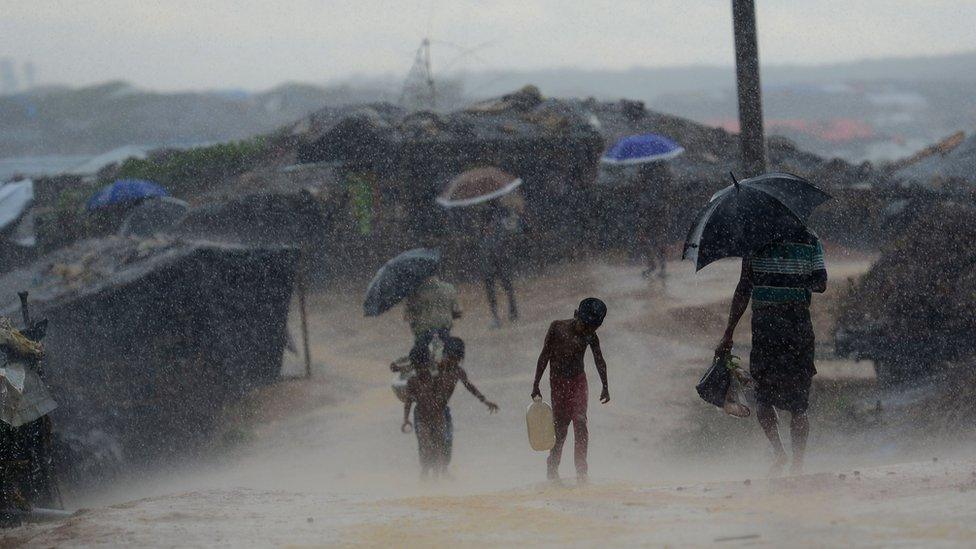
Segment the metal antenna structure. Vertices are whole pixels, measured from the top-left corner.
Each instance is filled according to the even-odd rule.
[[[429,38],[424,38],[416,52],[414,62],[404,82],[399,103],[403,106],[413,110],[435,110],[437,103],[437,95],[434,77],[432,72],[430,48],[431,43]]]

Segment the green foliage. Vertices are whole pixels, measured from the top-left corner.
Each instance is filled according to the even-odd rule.
[[[116,172],[112,174],[112,179],[125,178],[133,178],[150,180],[161,185],[175,196],[186,196],[205,191],[211,186],[228,177],[239,174],[252,168],[265,158],[268,152],[268,144],[264,137],[218,144],[210,146],[170,152],[151,158],[141,159],[130,158],[122,163]],[[112,181],[104,180],[101,184],[108,184]]]
[[[97,191],[99,187],[96,183],[79,183],[65,188],[57,194],[54,203],[43,209],[38,218],[37,229],[37,235],[41,248],[46,251],[59,248],[80,239],[86,238],[94,235],[96,231],[91,219],[86,213],[84,207],[88,198]]]
[[[367,176],[359,174],[351,174],[345,179],[347,190],[350,196],[351,213],[355,220],[359,231],[361,235],[365,236],[370,234],[372,230],[373,200],[373,184]]]

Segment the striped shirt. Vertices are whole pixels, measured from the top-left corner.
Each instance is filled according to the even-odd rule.
[[[825,271],[824,253],[820,240],[811,234],[806,238],[793,239],[798,241],[790,241],[770,244],[753,256],[750,260],[750,276],[752,283],[752,303],[754,308],[763,306],[798,302],[809,304],[811,293],[808,287],[812,277],[819,271]]]

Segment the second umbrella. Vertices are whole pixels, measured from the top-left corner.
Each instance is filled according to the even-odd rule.
[[[423,281],[436,272],[440,262],[440,252],[432,249],[416,248],[402,253],[386,262],[377,272],[367,287],[365,300],[363,305],[365,316],[377,316],[389,310],[405,298],[419,286]]]
[[[436,198],[437,203],[446,208],[470,206],[486,202],[507,195],[516,189],[521,184],[523,180],[494,167],[485,167],[467,170],[450,181],[443,193]]]

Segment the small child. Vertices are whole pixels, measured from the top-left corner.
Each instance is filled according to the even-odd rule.
[[[603,357],[596,330],[601,326],[608,309],[602,300],[590,297],[581,301],[572,319],[554,321],[550,326],[537,365],[531,397],[541,396],[539,384],[546,367],[550,365],[550,381],[556,440],[547,460],[547,475],[550,481],[559,482],[558,470],[563,445],[567,436],[570,422],[574,427],[575,450],[574,455],[578,483],[584,484],[588,481],[587,451],[588,447],[587,412],[588,387],[584,369],[584,358],[587,347],[591,349],[602,384],[601,402],[605,404],[610,400],[608,387],[606,362]]]
[[[427,345],[417,345],[411,350],[410,361],[416,373],[407,383],[408,398],[404,405],[403,423],[401,429],[405,433],[410,432],[411,426],[409,419],[410,408],[414,405],[414,418],[413,429],[417,436],[421,467],[421,478],[427,478],[431,471],[435,477],[446,476],[452,454],[453,438],[453,424],[448,403],[459,381],[493,413],[497,412],[499,406],[487,400],[468,379],[465,371],[461,366],[465,353],[463,340],[448,335],[444,340],[443,358],[436,364],[437,376],[431,372],[436,363]]]

